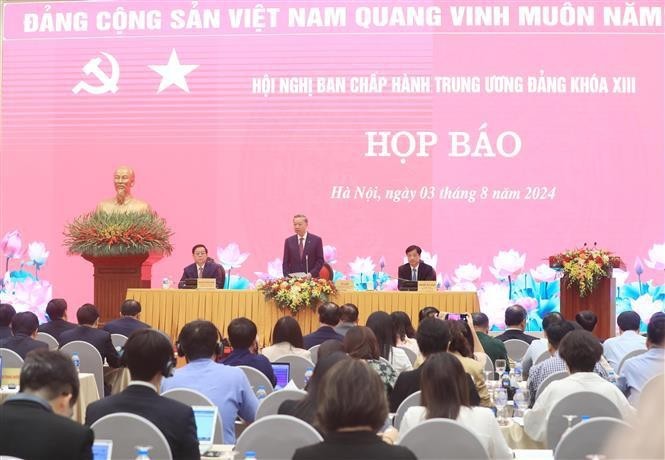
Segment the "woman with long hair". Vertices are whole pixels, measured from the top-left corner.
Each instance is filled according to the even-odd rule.
[[[292,317],[286,316],[277,320],[274,327],[272,335],[272,345],[265,348],[260,352],[272,362],[277,361],[279,357],[289,354],[301,356],[307,359],[311,360],[311,354],[309,350],[304,349],[303,338],[302,332],[299,323]]]
[[[395,330],[391,316],[387,313],[383,311],[378,311],[371,314],[367,319],[366,326],[371,329],[376,337],[379,347],[379,352],[381,356],[388,361],[398,375],[403,371],[413,369],[412,365],[404,350],[396,347],[396,335]]]
[[[395,311],[390,314],[393,324],[396,336],[396,346],[401,347],[406,347],[418,354],[420,353],[416,338],[416,332],[409,316],[405,311]]]
[[[380,354],[378,342],[372,330],[368,327],[361,326],[357,326],[348,330],[344,338],[344,348],[346,352],[352,358],[365,360],[378,374],[384,384],[387,394],[391,393],[397,379],[397,374],[393,368],[387,362],[380,359]]]
[[[464,369],[473,379],[481,401],[481,405],[487,407],[491,407],[491,401],[485,380],[484,369],[483,365],[475,359],[473,351],[474,351],[473,342],[468,339],[468,324],[460,320],[447,320],[451,337],[448,350],[452,354],[459,359]]]

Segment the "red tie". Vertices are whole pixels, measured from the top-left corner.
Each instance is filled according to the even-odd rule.
[[[300,259],[302,259],[304,251],[304,246],[303,242],[304,238],[303,237],[299,237],[299,253]]]

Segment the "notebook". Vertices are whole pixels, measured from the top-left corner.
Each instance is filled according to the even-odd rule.
[[[289,383],[290,379],[290,363],[274,362],[276,363],[271,363],[273,370],[273,372],[276,378],[276,382],[275,389],[283,389]]]
[[[93,455],[93,460],[111,460],[112,454],[113,440],[95,440],[92,447]]]
[[[212,447],[214,440],[214,436],[218,419],[218,410],[217,406],[192,406],[195,418],[197,429],[197,435],[199,442],[201,456]]]

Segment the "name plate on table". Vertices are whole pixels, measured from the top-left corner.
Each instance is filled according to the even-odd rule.
[[[197,281],[197,289],[204,290],[216,289],[216,279],[214,278],[198,278]]]
[[[354,284],[353,280],[339,280],[334,283],[338,292],[350,292],[354,291]]]
[[[418,281],[418,285],[417,290],[419,292],[437,292],[437,282],[435,281]]]
[[[12,368],[6,367],[8,368],[2,368],[2,375],[0,376],[1,382],[3,386],[14,385],[18,388],[19,382],[20,372],[21,368]]]

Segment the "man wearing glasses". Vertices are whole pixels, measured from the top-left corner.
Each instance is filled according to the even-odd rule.
[[[194,263],[189,265],[184,268],[183,274],[179,283],[179,288],[186,288],[186,280],[190,279],[205,278],[216,278],[216,289],[223,289],[225,282],[225,273],[224,269],[221,265],[216,263],[213,259],[208,257],[208,251],[205,245],[201,244],[197,244],[192,248],[192,252]]]

